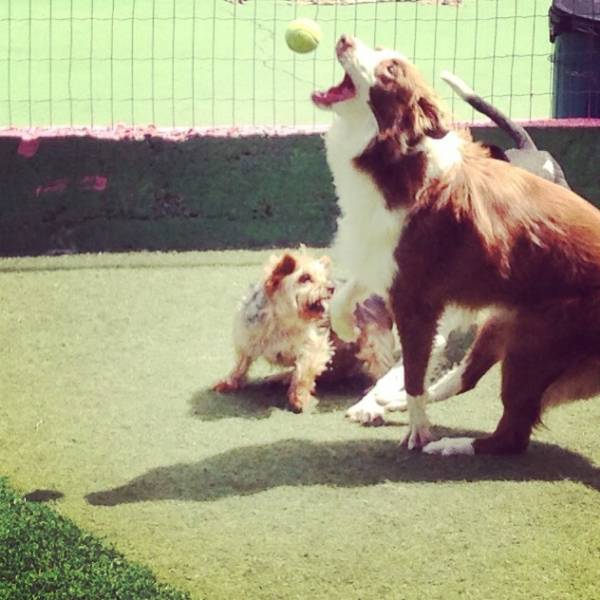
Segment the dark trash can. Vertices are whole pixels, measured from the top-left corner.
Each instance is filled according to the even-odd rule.
[[[550,21],[550,40],[555,44],[553,59],[553,116],[557,118],[578,117],[600,117],[600,0],[553,0],[549,13]]]

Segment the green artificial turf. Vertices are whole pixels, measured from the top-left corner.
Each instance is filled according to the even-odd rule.
[[[19,600],[135,599],[178,600],[188,596],[163,584],[159,584],[148,569],[130,563],[119,553],[101,543],[92,536],[83,532],[69,520],[59,516],[47,507],[20,497],[8,487],[4,479],[0,478],[0,581],[0,599]],[[33,498],[53,498],[60,495],[49,491],[39,491]]]
[[[209,388],[232,367],[231,327],[234,308],[249,283],[259,277],[267,252],[210,252],[177,254],[92,255],[0,260],[0,330],[3,342],[0,364],[0,449],[3,475],[20,492],[55,491],[54,511],[107,542],[130,561],[150,567],[158,579],[199,598],[432,599],[462,598],[596,600],[600,559],[600,440],[600,402],[588,401],[561,407],[548,414],[525,456],[432,458],[400,447],[406,429],[406,416],[395,413],[384,428],[365,428],[345,421],[344,412],[361,392],[354,386],[318,390],[320,403],[306,414],[296,415],[284,410],[284,389],[256,386],[235,396],[220,396]],[[437,435],[481,434],[494,428],[500,413],[498,370],[493,370],[473,392],[429,408]],[[26,560],[16,546],[13,560]],[[268,372],[258,364],[254,376]]]
[[[330,122],[329,114],[313,108],[308,96],[316,88],[327,88],[341,80],[341,70],[334,58],[334,44],[341,32],[356,34],[370,44],[396,48],[410,57],[448,100],[459,119],[471,119],[474,113],[438,79],[441,69],[453,69],[483,95],[516,118],[549,117],[552,46],[548,38],[548,2],[537,1],[465,0],[460,8],[425,2],[371,2],[351,4],[316,4],[276,0],[250,0],[243,4],[221,0],[126,0],[98,2],[91,0],[43,0],[0,2],[0,124],[17,126],[40,125],[113,125],[120,123],[163,126],[308,125]],[[316,53],[296,56],[285,45],[284,34],[289,21],[297,16],[317,19],[323,30],[323,39]]]

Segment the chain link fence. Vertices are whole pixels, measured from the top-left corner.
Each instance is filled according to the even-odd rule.
[[[313,109],[308,97],[315,88],[326,88],[341,79],[341,69],[334,59],[334,44],[340,33],[352,33],[370,44],[397,48],[410,57],[445,98],[459,120],[478,118],[438,80],[441,69],[452,69],[480,93],[514,118],[547,118],[551,112],[551,47],[548,34],[548,0],[386,1],[350,1],[216,0],[0,0],[0,127],[149,125],[161,127],[316,126],[329,122],[331,116]],[[323,40],[315,53],[296,56],[285,46],[284,33],[289,20],[302,16],[317,20],[323,30]]]

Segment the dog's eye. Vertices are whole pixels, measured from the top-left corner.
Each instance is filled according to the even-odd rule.
[[[312,282],[312,278],[310,274],[306,273],[305,273],[301,275],[298,280],[300,284],[305,283]]]
[[[395,78],[398,74],[398,65],[394,62],[390,62],[387,67],[387,71],[390,76]]]

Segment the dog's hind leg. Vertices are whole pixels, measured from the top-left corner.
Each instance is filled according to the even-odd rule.
[[[483,375],[497,362],[502,359],[511,320],[502,315],[496,315],[489,318],[481,327],[471,348],[460,364],[448,372],[427,389],[428,402],[439,402],[472,389]],[[407,396],[404,387],[404,367],[400,363],[395,366],[383,377],[378,380],[376,384],[361,401],[350,408],[346,414],[352,420],[362,422],[363,424],[382,423],[385,412],[402,411],[407,409]],[[434,346],[430,361],[433,365],[440,360],[446,344],[437,342]]]
[[[529,350],[509,353],[503,361],[502,392],[503,414],[492,436],[475,440],[473,446],[474,454],[515,454],[524,452],[527,448],[532,430],[540,421],[543,396],[552,383],[558,381],[565,372],[564,362],[550,352],[541,352],[534,353]]]
[[[480,329],[471,348],[460,364],[448,372],[428,388],[427,393],[429,403],[442,401],[470,390],[474,388],[477,383],[493,365],[502,359],[505,349],[506,339],[510,326],[510,321],[500,316],[495,316],[490,318]],[[405,393],[397,391],[396,396],[387,400],[383,399],[376,393],[377,402],[381,403],[389,411],[406,409],[406,402]]]
[[[429,454],[453,455],[460,454],[516,454],[524,452],[527,448],[532,430],[539,422],[542,406],[542,396],[549,385],[560,377],[564,364],[550,353],[534,352],[528,350],[508,351],[503,361],[502,370],[502,392],[503,414],[493,434],[483,438],[445,438],[429,444],[423,450]]]
[[[493,316],[480,328],[472,347],[460,364],[431,386],[428,390],[429,402],[438,402],[473,389],[481,378],[485,375],[492,366],[502,359],[505,349],[507,338],[512,322],[501,316]]]
[[[527,320],[521,320],[508,346],[503,365],[502,398],[504,412],[495,432],[490,437],[478,440],[473,443],[475,453],[505,454],[522,452],[527,448],[532,428],[539,423],[542,412],[551,406],[579,399],[589,398],[600,393],[600,355],[589,355],[597,326],[593,322],[586,331],[579,329],[576,337],[569,331],[567,337],[561,336],[561,321],[556,322],[556,312],[549,311],[549,315],[529,329]],[[569,318],[577,324],[577,316],[564,312],[563,321]],[[546,327],[540,331],[539,324]]]

